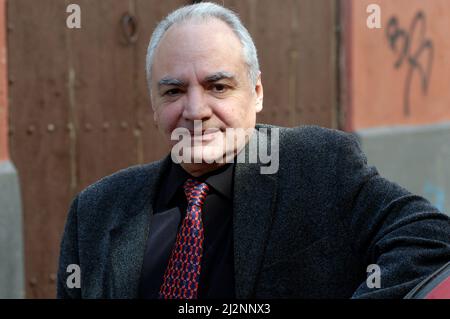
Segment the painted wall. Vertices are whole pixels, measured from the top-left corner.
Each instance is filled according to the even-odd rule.
[[[23,232],[22,223],[22,216],[20,194],[17,172],[15,168],[9,159],[8,145],[7,142],[8,138],[7,113],[8,108],[7,87],[6,48],[6,33],[5,0],[0,0],[0,299],[7,298],[21,298],[25,297],[24,280]]]
[[[391,180],[405,187],[411,192],[423,195],[440,210],[450,215],[450,171],[449,167],[450,159],[450,124],[442,124],[417,127],[380,128],[362,130],[357,131],[362,143],[363,149],[367,156],[370,163],[375,164],[380,172]]]
[[[345,60],[344,68],[347,91],[345,127],[359,136],[370,163],[376,165],[381,174],[412,191],[425,197],[442,211],[450,213],[450,38],[447,34],[450,30],[450,1],[444,0],[423,1],[419,0],[382,0],[378,1],[354,0],[345,2],[344,15],[346,28],[344,48]],[[368,28],[367,19],[372,12],[366,12],[368,6],[374,3],[379,6],[381,17],[381,28]]]
[[[450,39],[448,35],[450,29],[450,1],[444,0],[423,1],[419,0],[382,0],[378,1],[364,0],[352,1],[351,26],[352,40],[350,44],[352,93],[351,106],[351,126],[353,130],[383,126],[435,124],[450,121]],[[381,10],[381,29],[371,29],[367,27],[367,19],[370,14],[365,11],[370,3],[377,3]]]

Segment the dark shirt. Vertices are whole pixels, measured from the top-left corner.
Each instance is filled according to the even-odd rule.
[[[204,243],[198,294],[198,298],[234,298],[234,272],[232,218],[233,178],[234,164],[228,164],[215,171],[196,178],[196,179],[207,183],[210,189],[206,197],[202,212],[202,217],[204,228]],[[140,283],[139,294],[140,298],[158,298],[159,289],[163,282],[163,278],[177,234],[179,228],[186,214],[187,201],[183,188],[184,182],[189,178],[194,178],[183,169],[180,165],[172,163],[168,173],[168,177],[163,181],[155,203],[154,212],[150,224],[150,230],[143,265]]]

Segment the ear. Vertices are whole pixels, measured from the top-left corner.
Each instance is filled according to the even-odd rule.
[[[261,79],[261,72],[260,72],[254,89],[256,96],[256,113],[259,113],[263,108],[263,87]]]

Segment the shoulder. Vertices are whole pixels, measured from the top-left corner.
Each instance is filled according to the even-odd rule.
[[[326,128],[318,126],[307,125],[290,128],[276,126],[263,124],[258,124],[256,128],[259,130],[263,129],[269,132],[273,129],[278,129],[279,135],[279,152],[281,158],[285,157],[290,159],[290,162],[301,162],[305,165],[305,159],[321,161],[330,161],[331,158],[337,160],[347,154],[351,154],[365,161],[365,156],[361,150],[360,143],[356,135],[339,130]],[[298,161],[291,161],[296,159]]]
[[[285,140],[284,142],[293,145],[301,145],[305,147],[312,147],[318,151],[323,150],[328,150],[332,149],[335,150],[343,147],[359,145],[357,138],[355,135],[343,131],[316,126],[298,126],[300,127],[288,128],[283,131]]]
[[[85,208],[93,208],[100,209],[104,207],[126,202],[130,200],[130,197],[140,194],[146,189],[150,190],[156,181],[164,166],[164,160],[158,161],[142,165],[137,165],[126,168],[104,177],[92,184],[88,186],[79,193],[77,197],[78,205],[81,205]]]
[[[321,145],[329,147],[337,147],[348,144],[359,144],[358,139],[354,134],[348,133],[340,130],[327,128],[313,125],[306,125],[290,128],[266,124],[257,124],[256,129],[270,132],[273,129],[278,129],[283,143],[294,145],[307,145],[316,146]]]

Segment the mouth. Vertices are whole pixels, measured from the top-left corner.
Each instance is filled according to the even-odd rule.
[[[204,135],[213,134],[222,130],[218,128],[207,128],[209,129],[205,129],[201,130],[201,133],[202,137]],[[191,136],[200,136],[199,131],[197,130],[193,130],[189,129],[189,132]]]
[[[199,132],[190,131],[191,137],[193,140],[206,141],[210,141],[214,139],[220,134],[221,134],[221,130],[217,128],[209,128],[201,131],[201,135],[197,134],[198,135],[194,134]]]
[[[220,129],[216,128],[209,128],[207,129],[202,131],[202,135],[206,135],[213,134],[220,132]]]

